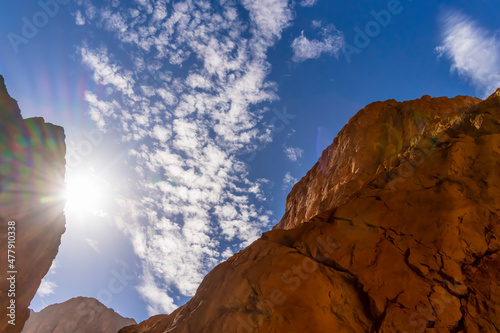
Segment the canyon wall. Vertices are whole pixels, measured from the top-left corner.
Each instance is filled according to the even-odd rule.
[[[62,195],[64,190],[65,134],[61,127],[44,122],[43,118],[23,119],[17,102],[8,95],[3,79],[0,75],[0,258],[1,262],[0,281],[0,332],[21,332],[24,324],[29,315],[28,307],[38,288],[42,279],[48,271],[58,251],[61,236],[65,230],[65,218],[63,214],[64,202]]]
[[[136,324],[135,320],[123,317],[93,298],[77,297],[62,303],[50,305],[39,312],[32,312],[22,332],[23,333],[115,333],[120,329],[129,325]]]
[[[169,315],[154,316],[139,324],[124,328],[119,333],[165,332],[174,333],[203,332],[226,333],[273,332],[500,332],[500,161],[500,90],[484,101],[472,97],[432,98],[425,96],[420,99],[401,103],[393,100],[371,104],[357,113],[342,130],[311,171],[295,185],[287,199],[286,212],[280,223],[252,244],[215,268],[207,275],[192,300]]]

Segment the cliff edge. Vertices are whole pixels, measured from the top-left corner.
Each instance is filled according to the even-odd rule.
[[[0,332],[21,332],[29,314],[28,307],[38,288],[42,279],[48,271],[57,253],[61,236],[65,229],[65,218],[63,214],[64,202],[62,196],[64,188],[65,138],[63,128],[44,122],[43,118],[23,119],[17,102],[9,96],[2,77],[0,76],[0,255],[2,262],[0,276]]]
[[[472,97],[436,98],[425,96],[420,99],[401,103],[393,100],[371,104],[354,116],[342,130],[314,167],[292,190],[287,201],[286,213],[278,226],[213,270],[206,277],[191,300],[171,314],[155,316],[137,325],[124,328],[119,333],[160,332],[180,333],[197,332],[274,332],[499,332],[500,324],[500,199],[500,90],[484,101]]]

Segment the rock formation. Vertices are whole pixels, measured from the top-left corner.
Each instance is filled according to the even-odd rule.
[[[275,228],[210,272],[189,302],[169,315],[155,316],[137,325],[124,328],[119,333],[159,332],[180,333],[197,332],[232,333],[269,332],[500,332],[500,143],[500,90],[484,101],[472,97],[436,98],[425,96],[420,99],[401,103],[393,100],[371,104],[354,116],[325,151],[318,162],[292,190],[287,200],[285,216]]]
[[[38,288],[42,279],[49,269],[57,253],[61,236],[65,229],[65,219],[63,213],[64,202],[61,197],[64,188],[65,136],[62,128],[45,122],[42,118],[23,119],[16,101],[9,96],[4,83],[4,79],[0,75],[0,257],[2,270],[0,274],[0,332],[21,332],[25,321],[29,315],[28,307]],[[16,325],[9,324],[9,320]]]
[[[135,319],[125,318],[105,306],[96,299],[92,298],[76,297],[60,304],[54,304],[45,308],[38,313],[33,312],[26,323],[22,333],[115,333],[120,329],[129,325],[136,324]]]

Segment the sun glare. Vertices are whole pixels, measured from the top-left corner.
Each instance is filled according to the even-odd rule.
[[[94,174],[90,172],[80,172],[72,175],[68,175],[66,181],[67,182],[65,195],[66,199],[66,212],[72,214],[93,213],[91,214],[100,215],[104,214],[107,202],[109,198],[108,187],[105,181],[99,178]]]

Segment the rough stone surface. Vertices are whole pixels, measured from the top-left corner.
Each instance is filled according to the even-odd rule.
[[[329,147],[325,150],[317,163],[293,188],[287,198],[285,214],[275,229],[291,229],[308,220],[319,213],[344,203],[368,181],[378,171],[389,171],[401,155],[411,147],[415,146],[419,140],[424,139],[423,145],[430,145],[425,139],[430,140],[434,132],[440,130],[439,126],[458,120],[462,115],[463,111],[479,102],[478,98],[460,96],[450,99],[445,97],[432,99],[427,95],[420,99],[401,103],[394,100],[372,103],[357,113],[340,132]]]
[[[4,79],[0,75],[0,257],[2,261],[0,275],[0,332],[21,332],[25,321],[29,315],[28,307],[37,290],[42,279],[49,269],[57,253],[61,235],[65,229],[65,219],[63,213],[64,202],[61,197],[64,187],[65,145],[63,128],[45,122],[42,118],[23,119],[16,101],[9,96],[4,83]],[[15,221],[15,258],[14,269],[10,269],[7,264],[8,248],[8,221]],[[15,326],[8,324],[7,308],[11,299],[15,299],[16,313]],[[7,273],[7,269],[17,271],[15,285],[15,297],[9,297],[10,282],[6,279],[12,274]]]
[[[50,305],[39,312],[32,312],[22,332],[23,333],[115,333],[120,329],[129,325],[136,324],[135,319],[125,318],[105,306],[96,299],[92,298],[77,297],[69,300],[63,303]]]
[[[294,187],[288,198],[286,213],[278,226],[216,268],[206,276],[192,300],[169,315],[155,316],[137,325],[124,328],[119,333],[160,332],[179,333],[198,332],[237,333],[260,332],[430,332],[500,332],[500,101],[499,91],[484,101],[469,97],[437,98],[424,97],[419,100],[400,103],[393,100],[371,104],[361,111],[347,124],[311,171]]]

